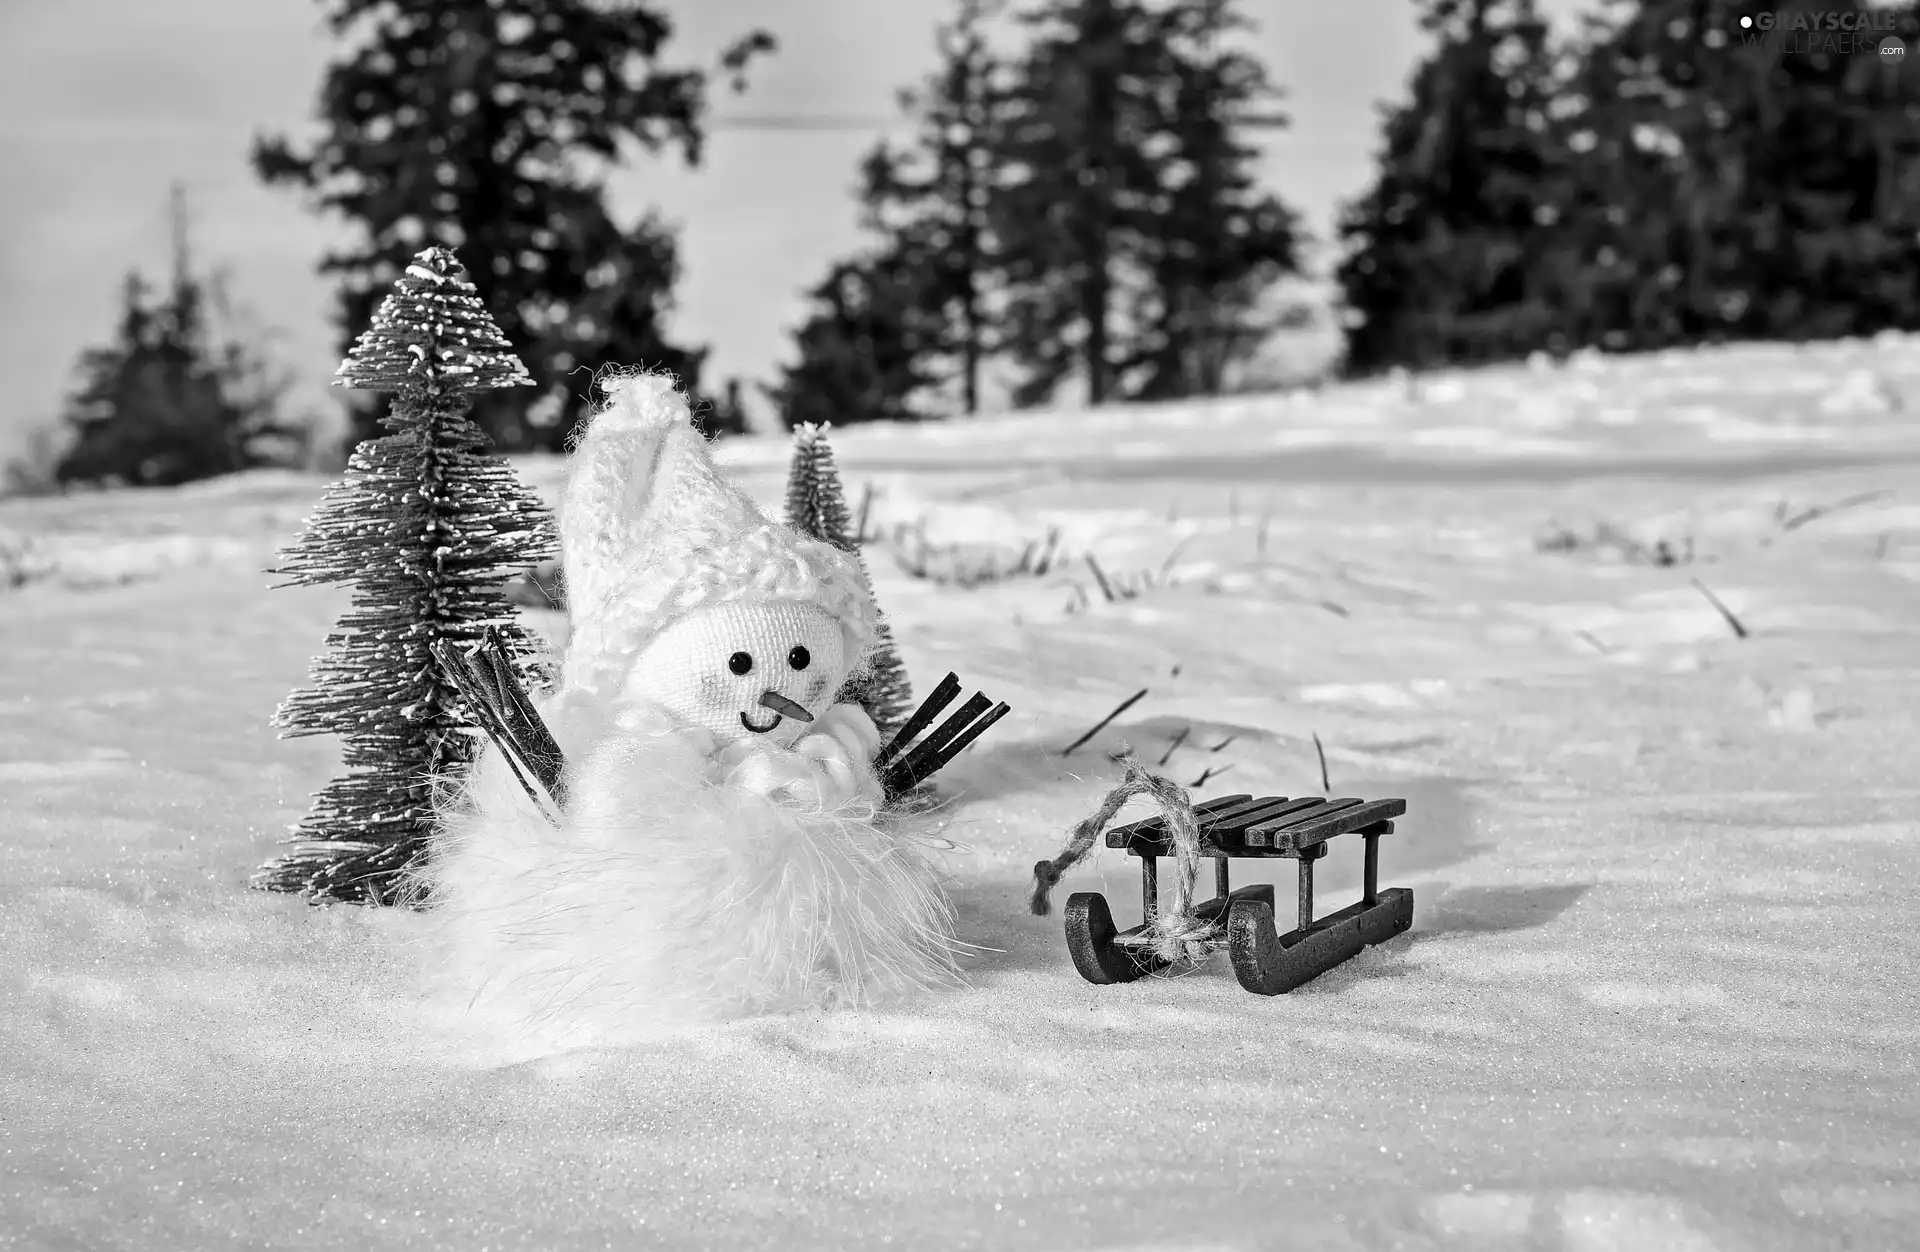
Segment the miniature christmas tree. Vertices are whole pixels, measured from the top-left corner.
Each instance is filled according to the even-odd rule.
[[[256,887],[355,902],[395,903],[406,893],[404,872],[422,855],[432,819],[433,780],[468,760],[472,742],[458,693],[435,659],[435,645],[477,643],[491,625],[514,653],[526,656],[528,641],[501,589],[504,579],[558,549],[553,517],[508,465],[484,451],[489,441],[467,417],[476,392],[532,383],[451,251],[432,247],[416,255],[338,371],[335,384],[398,393],[382,424],[393,433],[362,442],[275,573],[291,575],[289,585],[354,584],[353,602],[311,672],[313,686],[292,692],[274,717],[286,737],[333,733],[345,738],[345,775],[329,783],[295,833],[295,851],[262,867],[253,880]]]
[[[865,565],[824,427],[804,423],[794,430],[794,450],[789,476],[786,507],[788,524],[855,556],[865,573]],[[841,701],[858,701],[886,738],[898,730],[915,711],[909,681],[889,627],[882,614],[872,664],[866,672],[851,679],[838,697]]]

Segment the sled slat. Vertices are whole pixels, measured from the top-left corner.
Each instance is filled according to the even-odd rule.
[[[1301,800],[1270,796],[1239,801],[1208,812],[1203,805],[1195,808],[1199,831],[1199,849],[1205,855],[1227,857],[1247,854],[1248,843],[1245,833],[1249,828],[1288,813],[1321,804],[1319,799]],[[1151,847],[1160,855],[1171,855],[1171,847],[1168,834],[1163,824],[1145,834],[1135,834],[1127,840],[1128,846]],[[1257,849],[1251,854],[1261,855]]]
[[[1207,829],[1222,845],[1247,843],[1246,833],[1256,826],[1268,824],[1290,814],[1302,811],[1323,803],[1319,798],[1298,798],[1272,797],[1251,806],[1236,811],[1208,824]]]
[[[1311,810],[1276,824],[1269,823],[1249,833],[1249,842],[1256,840],[1279,851],[1299,851],[1339,835],[1362,829],[1404,814],[1407,802],[1398,799],[1367,802],[1355,799],[1329,801],[1325,810]]]
[[[1250,828],[1245,835],[1245,843],[1252,848],[1270,848],[1277,832],[1295,827],[1304,822],[1316,821],[1362,802],[1354,799],[1325,799],[1310,796],[1284,813]]]
[[[1110,830],[1106,837],[1106,845],[1111,848],[1126,848],[1135,839],[1152,837],[1164,833],[1164,814],[1157,814],[1152,817]],[[1248,794],[1238,794],[1215,798],[1195,807],[1196,815],[1202,817],[1223,811],[1251,801],[1253,797]]]
[[[1280,797],[1267,796],[1249,799],[1224,808],[1208,810],[1204,813],[1196,809],[1197,823],[1203,834],[1216,833],[1243,825],[1249,815],[1269,808],[1285,801]]]

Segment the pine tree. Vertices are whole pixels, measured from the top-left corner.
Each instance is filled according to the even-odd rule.
[[[917,398],[939,381],[930,364],[939,347],[941,328],[922,297],[925,270],[917,260],[895,249],[835,264],[825,279],[808,294],[814,307],[795,335],[800,360],[782,367],[781,383],[766,390],[789,429],[811,423],[916,420],[925,414],[916,406]]]
[[[673,371],[697,395],[705,350],[674,343],[666,329],[681,263],[671,229],[651,213],[627,224],[616,220],[607,202],[606,175],[625,152],[677,150],[691,166],[701,155],[710,73],[662,63],[674,24],[660,4],[590,0],[319,0],[344,51],[329,67],[319,97],[325,130],[312,145],[296,149],[284,136],[257,140],[252,157],[258,177],[302,190],[355,227],[351,245],[324,258],[321,270],[340,277],[339,323],[350,337],[423,240],[451,243],[488,286],[503,330],[526,361],[537,389],[531,396],[485,395],[476,401],[475,420],[502,450],[564,450],[592,392],[575,374],[613,360]],[[727,47],[718,66],[737,82],[751,57],[772,47],[772,38],[755,31]],[[371,434],[372,412],[362,411],[355,425]],[[709,406],[696,402],[696,422],[703,425]]]
[[[1228,0],[1045,0],[1020,18],[1032,37],[1011,76],[999,125],[1000,161],[1009,172],[993,190],[989,217],[1005,282],[1009,353],[1025,370],[1015,403],[1044,403],[1076,369],[1085,377],[1087,402],[1183,394],[1219,386],[1226,354],[1249,345],[1241,322],[1261,287],[1297,267],[1298,226],[1283,202],[1255,186],[1255,150],[1243,138],[1246,125],[1279,121],[1257,109],[1273,92],[1257,59],[1219,41],[1244,22]]]
[[[1868,334],[1888,326],[1913,326],[1920,315],[1920,198],[1916,198],[1920,121],[1912,70],[1861,48],[1872,32],[1829,40],[1824,33],[1744,30],[1725,7],[1702,0],[1633,0],[1590,22],[1575,93],[1582,106],[1569,120],[1586,155],[1579,166],[1581,202],[1565,223],[1596,259],[1594,285],[1603,314],[1593,338],[1611,348],[1637,349],[1728,338],[1810,338]],[[1875,9],[1913,36],[1911,6],[1904,12]],[[1858,0],[1833,0],[1831,13],[1868,12]]]
[[[871,588],[871,582],[848,509],[831,448],[824,427],[809,424],[796,428],[786,501],[787,523],[854,556]],[[835,699],[859,702],[887,738],[900,728],[915,711],[909,680],[886,619],[881,614],[875,648],[868,671],[851,679]]]
[[[987,26],[1003,7],[1003,0],[958,0],[956,14],[937,31],[938,69],[919,86],[900,93],[900,105],[915,123],[917,135],[902,149],[882,141],[862,163],[860,192],[865,227],[890,242],[894,251],[918,260],[920,304],[934,322],[929,349],[950,360],[964,413],[980,410],[983,363],[998,349],[996,320],[989,289],[997,268],[987,206],[1003,174],[1000,153],[1006,103],[1006,67],[987,42]]]
[[[87,350],[79,360],[80,386],[68,401],[62,418],[73,438],[53,466],[59,483],[116,480],[135,486],[168,486],[298,458],[306,433],[280,422],[275,414],[286,386],[251,347],[231,339],[219,343],[208,313],[221,311],[219,287],[194,271],[184,190],[175,188],[171,206],[173,272],[170,286],[157,301],[138,272],[126,278],[119,330],[112,344]]]
[[[1087,404],[1098,405],[1113,397],[1116,289],[1129,260],[1130,245],[1145,227],[1142,194],[1156,182],[1139,139],[1148,133],[1151,104],[1139,90],[1156,79],[1158,50],[1149,33],[1155,21],[1144,0],[1050,0],[1020,17],[1032,36],[1011,88],[1003,157],[1018,173],[994,197],[993,218],[1011,294],[1012,354],[1026,370],[1015,404],[1043,403],[1076,365],[1085,375]]]
[[[558,543],[551,516],[508,465],[484,451],[488,439],[467,416],[477,393],[531,382],[451,250],[431,247],[416,256],[337,372],[337,385],[397,393],[384,424],[392,433],[359,444],[343,481],[333,486],[276,573],[291,575],[290,585],[353,584],[354,600],[312,672],[313,686],[291,693],[274,719],[288,737],[331,733],[344,737],[346,774],[327,785],[296,832],[296,851],[263,867],[254,879],[259,888],[365,903],[395,903],[406,898],[405,871],[422,856],[431,821],[434,780],[467,761],[471,742],[457,713],[457,696],[429,651],[440,639],[469,644],[494,625],[511,646],[527,643],[499,586],[510,573],[552,554]]]
[[[1415,70],[1409,100],[1386,115],[1384,151],[1374,186],[1344,213],[1340,233],[1350,252],[1338,271],[1346,306],[1360,318],[1348,337],[1348,362],[1359,373],[1399,364],[1417,367],[1516,356],[1545,341],[1556,315],[1539,283],[1538,258],[1555,243],[1555,223],[1564,206],[1545,198],[1571,160],[1552,121],[1554,89],[1547,29],[1532,0],[1427,0],[1421,24],[1437,38],[1434,52]]]
[[[998,177],[998,125],[1002,104],[1003,65],[987,45],[985,27],[1003,0],[957,0],[957,14],[938,31],[939,69],[918,86],[900,93],[900,105],[915,125],[914,139],[902,146],[882,141],[862,160],[857,193],[867,245],[851,257],[833,262],[825,278],[807,293],[813,307],[794,335],[799,359],[769,392],[789,429],[806,423],[917,420],[955,405],[972,414],[980,409],[984,363],[998,349],[997,312],[993,305],[994,258],[986,207]]]
[[[1230,0],[1185,0],[1160,11],[1158,40],[1166,47],[1161,110],[1154,127],[1170,144],[1156,167],[1155,209],[1140,252],[1151,277],[1132,313],[1140,344],[1120,368],[1144,367],[1142,379],[1128,390],[1133,398],[1151,400],[1220,392],[1228,365],[1254,349],[1264,332],[1249,319],[1261,295],[1281,277],[1298,273],[1302,231],[1295,212],[1258,184],[1259,150],[1247,139],[1247,126],[1279,127],[1286,122],[1272,106],[1279,94],[1259,59],[1227,40],[1251,25]]]

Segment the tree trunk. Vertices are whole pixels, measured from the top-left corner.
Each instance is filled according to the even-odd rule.
[[[1118,36],[1112,0],[1088,0],[1083,13],[1086,25],[1081,43],[1088,55],[1085,148],[1089,161],[1082,171],[1081,190],[1085,212],[1080,315],[1085,324],[1085,354],[1088,404],[1093,407],[1106,402],[1109,385],[1108,313],[1111,297],[1110,213],[1112,206],[1111,155],[1116,139],[1116,66]]]
[[[962,255],[965,268],[962,310],[964,410],[969,416],[979,412],[979,379],[982,353],[979,290],[983,260],[978,158],[982,151],[982,107],[980,96],[979,68],[977,63],[968,67],[963,89],[965,96],[962,106],[968,129],[966,144],[960,154],[962,165]],[[977,44],[970,55],[978,56]]]

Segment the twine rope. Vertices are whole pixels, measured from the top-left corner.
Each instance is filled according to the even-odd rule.
[[[1193,900],[1201,862],[1198,822],[1186,788],[1149,772],[1124,743],[1113,759],[1124,767],[1123,781],[1108,793],[1096,810],[1074,826],[1061,852],[1053,859],[1036,862],[1030,908],[1034,915],[1046,916],[1050,911],[1050,892],[1064,874],[1085,859],[1120,809],[1135,796],[1151,796],[1162,812],[1176,863],[1171,907],[1157,910],[1145,930],[1119,942],[1147,948],[1164,961],[1204,959],[1210,952],[1219,924],[1201,921],[1193,914]]]

